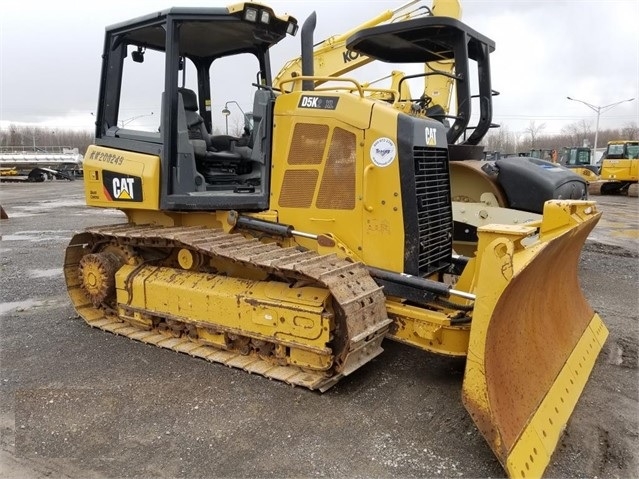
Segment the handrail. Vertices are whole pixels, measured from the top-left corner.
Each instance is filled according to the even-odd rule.
[[[326,82],[330,81],[341,82],[345,82],[354,84],[361,98],[364,97],[364,89],[358,81],[352,78],[333,77],[313,76],[298,76],[291,78],[285,79],[280,82],[280,86],[282,90],[282,93],[290,93],[294,90],[288,91],[284,90],[282,86],[287,83],[295,83],[305,81],[319,81]],[[318,92],[317,91],[345,90],[349,88],[345,87],[339,86],[337,87],[324,87],[316,88],[312,91]]]

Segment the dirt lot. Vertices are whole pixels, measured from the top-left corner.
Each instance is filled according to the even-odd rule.
[[[62,273],[63,251],[73,232],[86,226],[119,222],[124,218],[118,211],[85,208],[81,181],[72,183],[14,184],[0,186],[0,201],[11,218],[1,222],[0,268],[0,478],[207,477],[353,477],[504,477],[504,472],[465,411],[460,400],[464,361],[436,357],[386,340],[384,354],[322,395],[105,333],[88,327],[77,317],[66,294]],[[637,198],[600,197],[605,220],[595,229],[582,254],[580,277],[587,297],[610,329],[609,338],[546,473],[546,477],[639,478],[639,395],[638,368],[639,203]]]

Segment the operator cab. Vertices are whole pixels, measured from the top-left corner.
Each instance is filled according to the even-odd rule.
[[[608,144],[602,159],[635,159],[639,158],[639,141],[610,141]]]
[[[95,134],[97,145],[159,156],[161,160],[160,208],[169,210],[264,209],[268,207],[271,138],[274,95],[271,85],[269,48],[284,38],[297,32],[297,22],[293,17],[276,15],[270,8],[254,3],[239,3],[226,8],[173,8],[108,27],[106,31],[101,82]]]
[[[559,163],[566,168],[584,168],[591,171],[595,174],[599,174],[599,166],[591,164],[591,149],[587,147],[564,147]]]

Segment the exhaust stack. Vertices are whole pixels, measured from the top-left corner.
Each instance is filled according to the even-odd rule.
[[[314,64],[313,51],[314,47],[313,40],[313,35],[316,25],[317,16],[315,11],[305,20],[301,30],[301,48],[302,70],[302,76],[314,76]],[[314,91],[314,82],[311,80],[302,80],[302,89],[306,91]]]

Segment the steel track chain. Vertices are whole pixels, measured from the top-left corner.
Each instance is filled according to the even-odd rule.
[[[247,238],[240,234],[229,234],[220,229],[201,227],[165,227],[153,225],[122,224],[92,227],[73,237],[68,247],[65,262],[65,275],[70,293],[78,313],[89,325],[136,340],[238,368],[291,384],[324,391],[341,379],[382,352],[381,343],[391,322],[386,313],[384,293],[372,278],[363,264],[350,262],[335,255],[321,255],[314,251],[302,251],[294,247],[281,247],[274,243],[263,243],[254,238]],[[347,347],[337,356],[333,375],[327,377],[326,373],[304,370],[292,365],[280,366],[253,354],[247,356],[206,345],[187,337],[178,338],[153,330],[146,330],[126,322],[93,305],[81,291],[82,287],[77,276],[77,267],[81,258],[86,252],[85,245],[114,240],[124,246],[155,248],[186,248],[205,255],[239,263],[287,278],[304,281],[328,289],[342,313],[334,315],[337,321],[344,321],[336,326],[346,332]]]

